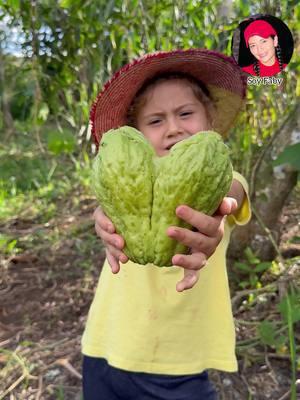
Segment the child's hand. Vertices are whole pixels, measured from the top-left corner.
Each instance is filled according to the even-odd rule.
[[[193,287],[199,279],[199,270],[205,265],[208,258],[215,252],[216,248],[222,239],[224,232],[224,216],[233,213],[237,208],[237,201],[229,197],[225,197],[214,216],[209,216],[184,205],[177,207],[176,212],[177,216],[192,225],[196,230],[192,231],[187,229],[176,227],[169,227],[167,231],[168,236],[169,236],[190,248],[190,254],[185,255],[181,254],[174,255],[172,259],[173,264],[184,268],[184,278],[177,284],[176,288],[179,292]]]
[[[120,262],[125,263],[128,261],[128,257],[121,251],[124,248],[125,242],[122,236],[115,233],[115,228],[112,222],[104,213],[99,206],[94,212],[93,217],[95,220],[95,229],[97,234],[102,240],[105,246],[106,250],[106,256],[109,264],[113,273],[118,273],[120,269]]]

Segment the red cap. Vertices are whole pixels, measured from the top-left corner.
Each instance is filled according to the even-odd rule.
[[[264,20],[255,20],[255,21],[249,24],[246,28],[244,32],[244,37],[247,47],[249,46],[248,41],[251,36],[258,35],[264,38],[267,38],[272,35],[276,36],[277,34],[273,26]]]

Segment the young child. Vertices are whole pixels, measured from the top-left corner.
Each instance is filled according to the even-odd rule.
[[[208,378],[206,369],[213,368],[225,371],[236,371],[234,322],[232,316],[225,257],[231,231],[235,224],[246,224],[250,218],[250,208],[247,193],[247,184],[242,176],[235,172],[231,189],[214,216],[208,216],[179,203],[176,212],[178,216],[192,225],[195,229],[189,230],[177,227],[169,227],[166,234],[190,247],[190,254],[173,256],[173,267],[139,266],[130,261],[123,252],[124,239],[116,233],[112,223],[99,207],[95,212],[96,230],[106,246],[106,258],[82,340],[83,364],[83,387],[85,400],[115,399],[160,400],[187,400],[216,399],[216,393]],[[225,136],[242,106],[245,93],[245,82],[241,70],[230,58],[216,52],[198,49],[152,53],[132,62],[119,70],[104,87],[94,104],[91,113],[92,131],[97,144],[107,130],[127,124],[138,128],[153,146],[158,156],[165,156],[174,144],[202,130],[214,129]]]

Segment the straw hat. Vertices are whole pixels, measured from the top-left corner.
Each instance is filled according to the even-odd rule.
[[[243,104],[246,90],[246,78],[242,71],[233,59],[220,53],[203,49],[191,49],[187,50],[178,50],[166,52],[162,51],[149,54],[134,60],[117,71],[105,85],[97,97],[91,109],[90,120],[92,127],[92,133],[97,147],[102,136],[107,131],[125,125],[127,112],[136,94],[145,82],[159,74],[177,72],[187,74],[202,82],[208,90],[216,109],[216,115],[214,119],[214,130],[225,136],[232,125]]]

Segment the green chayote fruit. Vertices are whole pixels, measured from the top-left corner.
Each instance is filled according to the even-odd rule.
[[[175,211],[176,207],[183,204],[209,215],[215,212],[224,196],[228,193],[232,180],[232,167],[229,156],[229,152],[220,135],[212,131],[200,132],[178,143],[172,147],[169,154],[163,157],[157,157],[151,145],[141,133],[132,127],[125,126],[108,132],[103,136],[98,153],[93,164],[93,179],[94,189],[98,200],[103,210],[115,225],[117,233],[123,236],[125,240],[124,253],[133,261],[139,264],[153,263],[158,266],[171,266],[173,254],[187,253],[188,249],[182,244],[166,235],[167,228],[172,225],[191,229],[191,226],[177,217]]]

